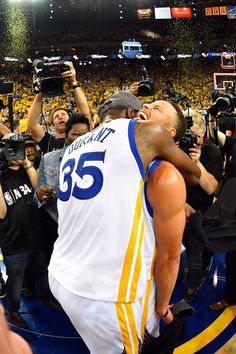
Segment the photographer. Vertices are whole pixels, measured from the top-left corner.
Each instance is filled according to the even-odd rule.
[[[206,125],[204,120],[202,116],[197,112],[191,110],[190,113],[192,116],[193,123],[191,127],[190,126],[190,131],[194,133],[197,139],[195,144],[189,148],[189,155],[192,159],[198,166],[201,170],[201,177],[197,186],[191,186],[187,187],[187,202],[190,206],[196,210],[199,210],[203,213],[205,213],[213,203],[214,195],[219,185],[222,176],[223,168],[223,162],[220,150],[215,144],[209,142],[205,139]]]
[[[212,114],[209,114],[209,121],[210,133],[211,137],[221,149],[223,154],[225,155],[225,162],[224,175],[222,185],[226,182],[225,181],[231,177],[236,177],[236,137],[228,135],[224,132],[220,131],[218,121],[218,117]],[[227,123],[227,120],[225,120],[225,123]]]
[[[20,327],[25,328],[26,324],[24,320],[18,312],[20,305],[20,294],[27,265],[32,255],[40,227],[37,211],[33,204],[33,191],[37,185],[38,175],[36,170],[27,158],[24,160],[13,160],[1,163],[0,188],[0,246],[2,251],[4,263],[6,267],[6,272],[8,276],[6,283],[7,306],[10,318],[13,324]]]
[[[206,249],[212,252],[227,252],[225,263],[226,268],[225,298],[217,302],[209,307],[210,310],[221,310],[225,308],[236,304],[236,282],[235,280],[236,260],[235,256],[236,252],[236,178],[230,178],[225,184],[218,198],[204,215],[198,212],[194,212],[186,226],[185,236],[189,238],[189,243],[194,251],[195,257],[193,260],[195,264],[195,269],[203,272],[202,264],[199,261],[199,257],[204,251]]]
[[[192,115],[193,123],[189,130],[196,135],[196,144],[189,148],[189,155],[201,170],[201,177],[197,186],[187,186],[187,192],[186,215],[187,219],[194,213],[198,211],[204,214],[211,206],[213,202],[215,193],[221,180],[223,169],[223,160],[219,149],[215,144],[207,142],[205,138],[206,125],[202,116],[198,113],[190,109],[190,115]],[[194,247],[194,240],[189,232],[188,234],[185,229],[183,240],[186,250],[188,265],[188,271],[186,279],[187,288],[184,297],[187,301],[191,301],[195,296],[205,277],[211,266],[212,253],[204,249],[201,255],[200,253],[199,255],[197,247]]]
[[[63,108],[58,108],[51,113],[52,120],[55,128],[56,134],[56,138],[52,135],[45,131],[38,121],[41,112],[43,101],[43,93],[39,92],[36,96],[29,110],[28,117],[28,123],[29,129],[34,140],[40,147],[43,153],[45,153],[57,149],[63,148],[65,141],[65,124],[69,118],[69,114],[67,110]],[[67,62],[63,63],[68,66],[69,70],[62,73],[61,77],[70,83],[75,99],[78,110],[82,113],[86,115],[90,123],[90,127],[92,127],[92,122],[89,108],[87,100],[82,90],[76,80],[76,72],[72,63],[73,62]]]

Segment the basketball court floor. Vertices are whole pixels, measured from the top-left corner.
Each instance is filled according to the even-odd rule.
[[[223,296],[224,292],[225,273],[224,258],[224,254],[216,254],[214,258],[210,274],[201,288],[197,297],[191,304],[195,309],[195,315],[188,319],[187,327],[184,339],[175,350],[173,354],[190,354],[194,353],[205,354],[236,354],[236,305],[219,312],[212,312],[208,310],[208,306]],[[37,298],[29,299],[22,295],[22,304],[20,309],[20,313],[27,323],[28,329],[23,329],[17,328],[9,323],[12,330],[20,334],[29,342],[34,354],[87,354],[89,352],[79,335],[74,329],[64,312],[45,307],[39,304]],[[182,299],[183,291],[183,286],[180,282],[176,288],[173,297],[173,302],[177,302]],[[0,257],[0,264],[4,273],[4,267]],[[4,306],[5,300],[1,299]]]

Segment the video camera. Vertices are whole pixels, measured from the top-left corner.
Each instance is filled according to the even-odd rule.
[[[143,64],[142,69],[142,78],[140,82],[139,81],[138,90],[138,96],[150,96],[155,94],[155,86],[154,81],[150,79],[147,73],[146,67]]]
[[[214,116],[215,116],[220,112],[224,112],[228,113],[233,111],[236,106],[236,99],[235,88],[233,87],[229,87],[225,90],[225,94],[223,96],[219,96],[215,101],[212,106],[208,109],[208,112]]]
[[[0,174],[6,171],[8,166],[8,161],[17,160],[24,160],[25,158],[25,144],[24,137],[19,134],[15,134],[10,137],[10,138],[6,139],[2,139],[0,142]]]
[[[197,137],[195,133],[194,133],[189,129],[187,129],[184,137],[182,137],[179,141],[179,148],[183,150],[186,154],[189,154],[189,149],[194,147],[195,144],[197,144]]]
[[[35,79],[33,83],[33,92],[36,93],[41,92],[48,98],[65,95],[63,83],[63,79],[61,76],[62,73],[70,70],[70,67],[63,62],[65,61],[49,62],[45,62],[41,60],[35,60],[33,63]]]

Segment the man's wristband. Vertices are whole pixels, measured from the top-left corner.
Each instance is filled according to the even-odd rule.
[[[164,315],[158,317],[162,318],[165,318],[169,313],[169,308],[167,308],[166,313],[165,311]]]
[[[73,90],[79,87],[80,87],[80,83],[78,82],[75,84],[71,85],[71,89],[73,89]]]

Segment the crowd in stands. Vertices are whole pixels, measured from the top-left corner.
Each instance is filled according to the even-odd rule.
[[[235,210],[230,213],[232,224],[229,229],[228,219],[224,218],[224,223],[220,225],[223,236],[226,229],[229,233],[231,248],[221,240],[220,245],[213,242],[215,237],[214,228],[208,216],[219,216],[222,207],[230,211],[227,195],[221,194],[218,204],[213,204],[214,196],[220,185],[223,169],[223,159],[219,147],[205,139],[206,135],[206,123],[199,111],[210,107],[212,103],[213,72],[217,70],[214,66],[185,61],[180,63],[155,64],[147,66],[148,75],[155,83],[156,91],[153,96],[139,97],[140,101],[127,91],[137,95],[137,83],[141,78],[141,65],[103,66],[74,66],[70,63],[68,72],[62,74],[65,84],[65,95],[51,98],[44,98],[42,92],[32,93],[32,75],[16,73],[11,76],[14,81],[13,106],[13,131],[25,134],[32,133],[26,139],[26,158],[23,162],[13,161],[2,174],[0,196],[2,203],[0,218],[5,231],[8,223],[12,223],[17,231],[18,225],[23,230],[26,224],[29,231],[27,248],[22,255],[22,249],[5,240],[6,246],[2,250],[5,265],[10,270],[18,265],[13,256],[22,256],[22,269],[17,270],[19,283],[8,273],[8,285],[11,279],[11,288],[7,287],[8,308],[11,321],[24,329],[27,325],[18,312],[20,305],[20,291],[23,283],[34,291],[38,290],[40,299],[43,305],[61,309],[60,305],[50,292],[47,275],[47,267],[49,263],[54,243],[58,236],[57,229],[57,209],[56,205],[59,189],[60,164],[65,152],[65,144],[70,145],[78,137],[85,134],[105,120],[112,120],[118,118],[135,118],[146,119],[164,126],[177,143],[187,128],[183,113],[176,103],[180,103],[185,114],[193,117],[191,129],[197,140],[188,152],[190,162],[202,172],[197,186],[187,188],[186,218],[188,221],[183,240],[187,250],[188,270],[186,281],[187,289],[184,295],[185,301],[193,301],[210,268],[213,253],[218,251],[227,252],[229,256],[226,284],[233,284],[230,293],[232,297],[227,297],[218,309],[222,309],[235,303],[235,285],[228,270],[234,267],[232,259],[235,254]],[[0,113],[0,125],[10,128],[8,100],[7,95],[1,95],[2,109]],[[135,99],[132,107],[129,98],[122,98],[118,92],[122,89]],[[11,192],[16,190],[21,199],[14,204],[11,199]],[[32,218],[27,219],[26,210],[22,207],[25,202],[30,207]],[[37,222],[40,235],[33,235],[32,231]],[[205,233],[204,243],[199,244],[199,237]],[[7,208],[16,209],[11,215],[7,213]],[[39,242],[41,253],[34,254]],[[169,314],[169,306],[167,312],[160,315],[161,319]],[[232,188],[236,188],[236,180],[232,178],[233,184]],[[158,115],[155,110],[156,107],[161,109]],[[4,283],[0,272],[0,284]],[[17,295],[11,300],[11,292]],[[2,202],[7,199],[8,207]],[[14,216],[21,215],[20,221]],[[171,140],[176,150],[180,150]],[[35,273],[39,284],[35,282]],[[30,263],[31,269],[26,274]],[[45,204],[51,208],[46,210]],[[42,234],[46,238],[42,242]],[[171,103],[165,101],[171,98]],[[191,113],[186,107],[191,107]],[[12,249],[17,254],[11,254]],[[11,78],[6,74],[6,79]],[[172,111],[173,117],[169,116]]]
[[[213,73],[215,70],[215,66],[209,66],[207,70],[205,65],[184,63],[174,63],[170,62],[165,65],[154,64],[147,67],[149,77],[155,81],[156,91],[155,97],[145,97],[145,101],[164,98],[168,98],[167,88],[171,85],[173,92],[179,95],[179,102],[182,96],[191,106],[200,109],[207,107],[212,103],[211,92],[213,84]],[[92,67],[91,65],[81,66],[77,67],[78,79],[87,98],[90,109],[93,116],[96,122],[97,116],[97,109],[109,96],[121,89],[129,88],[133,82],[141,81],[141,66],[136,64],[131,66],[127,65],[117,66],[104,66]],[[29,74],[17,74],[16,78],[13,74],[10,78],[14,80],[14,91],[13,102],[14,120],[16,126],[20,124],[21,132],[26,132],[27,124],[27,114],[32,102],[34,95],[32,92],[32,76]],[[45,99],[43,112],[48,125],[51,125],[47,119],[50,111],[58,107],[73,109],[74,105],[74,101],[73,96],[70,90],[66,90],[66,95],[62,97],[58,97],[51,99]],[[5,124],[9,124],[8,119],[7,96],[0,96],[6,108],[0,110],[0,121]]]

